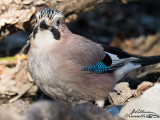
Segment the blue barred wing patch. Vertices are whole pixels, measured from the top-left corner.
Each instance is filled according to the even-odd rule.
[[[109,66],[107,66],[102,62],[98,62],[100,63],[97,63],[92,66],[84,66],[83,69],[85,71],[91,71],[98,74],[106,72],[108,70]]]

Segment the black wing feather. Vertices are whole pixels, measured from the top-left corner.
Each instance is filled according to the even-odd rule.
[[[140,58],[144,58],[143,59],[147,57],[145,57],[136,55],[130,54],[118,48],[117,48],[110,46],[102,45],[105,51],[106,51],[106,55],[102,62],[106,65],[111,67],[108,68],[108,71],[112,71],[117,69],[123,66],[124,64],[135,61]],[[110,56],[113,55],[117,56],[118,59],[114,59]]]

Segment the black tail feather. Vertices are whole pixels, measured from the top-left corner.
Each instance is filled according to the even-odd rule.
[[[150,57],[141,58],[137,60],[132,62],[133,63],[137,63],[142,65],[140,66],[145,66],[153,64],[160,63],[160,56],[148,56]]]

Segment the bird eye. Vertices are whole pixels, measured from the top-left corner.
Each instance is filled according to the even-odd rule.
[[[58,19],[56,23],[57,26],[61,25],[60,24],[60,19]]]

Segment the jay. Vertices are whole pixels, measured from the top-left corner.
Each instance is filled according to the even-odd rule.
[[[102,45],[94,42],[82,36],[72,33],[68,28],[65,23],[65,19],[63,14],[57,10],[45,8],[41,10],[36,13],[36,21],[34,29],[31,35],[30,42],[30,49],[28,53],[27,63],[29,72],[34,81],[44,93],[52,98],[63,101],[71,102],[88,101],[95,101],[98,107],[103,107],[106,96],[107,97],[108,93],[112,91],[117,82],[125,75],[129,72],[142,66],[148,65],[160,62],[160,56],[154,56],[146,57],[134,55],[128,53],[116,48],[109,46]]]

